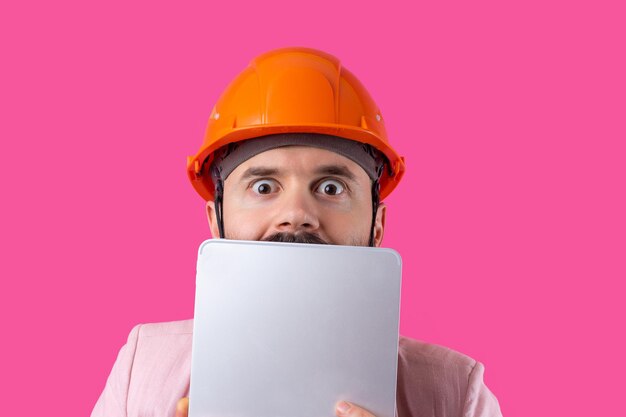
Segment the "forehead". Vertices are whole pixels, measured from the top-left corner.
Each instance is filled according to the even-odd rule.
[[[323,168],[342,168],[347,170],[353,175],[356,180],[369,182],[369,177],[362,167],[350,159],[337,153],[324,149],[306,146],[285,146],[278,148],[272,149],[258,154],[245,161],[236,168],[229,177],[239,177],[252,168],[266,168],[278,171],[283,174],[314,174],[318,172]]]

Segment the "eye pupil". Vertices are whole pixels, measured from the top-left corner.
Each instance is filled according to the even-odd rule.
[[[324,191],[326,194],[333,195],[337,193],[337,186],[333,184],[327,184],[324,189]]]
[[[258,193],[262,194],[266,194],[270,193],[271,189],[269,185],[264,183],[262,184],[260,184],[257,189]]]

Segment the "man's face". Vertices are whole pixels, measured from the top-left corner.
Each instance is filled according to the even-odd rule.
[[[315,236],[330,244],[367,246],[369,239],[372,217],[371,180],[363,169],[353,161],[336,153],[322,149],[300,146],[288,146],[270,150],[254,156],[237,167],[224,182],[223,218],[226,238],[242,240],[267,240],[288,237]],[[375,230],[375,245],[379,246],[382,241],[386,207],[381,203],[376,217]],[[207,208],[209,222],[213,236],[219,236],[214,201],[208,201]]]

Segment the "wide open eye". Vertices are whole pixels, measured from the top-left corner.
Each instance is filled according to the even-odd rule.
[[[254,182],[251,187],[256,194],[265,195],[269,194],[276,191],[278,187],[275,181],[266,179],[262,179]]]
[[[324,180],[317,188],[317,192],[327,195],[338,195],[344,192],[344,185],[340,181],[334,180]]]

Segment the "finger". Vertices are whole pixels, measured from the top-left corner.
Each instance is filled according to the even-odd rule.
[[[336,406],[336,415],[339,417],[376,417],[368,411],[354,404],[343,401],[339,401]]]
[[[189,399],[186,397],[180,399],[177,403],[176,408],[176,417],[188,417],[188,413]]]

